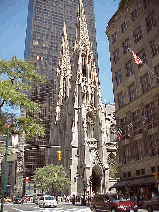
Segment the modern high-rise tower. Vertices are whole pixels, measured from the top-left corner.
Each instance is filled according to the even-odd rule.
[[[32,60],[41,60],[40,66],[41,64],[39,71],[44,74],[50,79],[54,77],[57,67],[58,63],[59,47],[60,49],[62,29],[65,21],[67,26],[69,41],[68,39],[71,54],[73,49],[73,44],[75,41],[75,33],[77,20],[78,6],[79,0],[29,0],[28,15],[26,36],[25,49],[25,58],[28,58]],[[86,15],[89,34],[90,40],[93,45],[93,51],[95,59],[97,65],[97,51],[96,38],[95,21],[93,0],[83,0]]]

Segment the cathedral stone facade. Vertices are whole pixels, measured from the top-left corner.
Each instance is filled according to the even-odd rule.
[[[52,122],[52,129],[51,133],[50,146],[54,146],[59,145],[62,153],[62,161],[57,161],[56,148],[50,148],[48,152],[48,157],[46,163],[61,164],[65,166],[71,181],[71,194],[80,195],[87,195],[93,192],[103,192],[108,191],[109,187],[114,184],[113,176],[110,171],[110,166],[112,169],[115,165],[116,155],[116,137],[114,111],[115,111],[115,104],[109,105],[102,102],[98,72],[94,58],[92,44],[89,38],[87,26],[87,22],[82,1],[80,0],[78,11],[76,33],[75,42],[73,46],[73,55],[70,55],[67,31],[68,26],[64,24],[62,37],[61,48],[59,59],[59,64],[57,69],[56,84],[56,104],[55,115]],[[70,61],[72,57],[74,61]]]

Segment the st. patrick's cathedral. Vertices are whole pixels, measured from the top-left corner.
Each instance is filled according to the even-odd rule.
[[[116,165],[116,140],[115,119],[114,115],[115,105],[111,104],[102,103],[102,98],[100,88],[99,75],[94,58],[93,53],[92,44],[89,38],[87,26],[87,22],[82,1],[80,0],[79,4],[77,20],[76,33],[75,42],[73,46],[73,55],[70,55],[68,40],[67,29],[68,26],[64,23],[59,61],[59,64],[57,69],[56,82],[56,109],[52,124],[51,140],[50,145],[59,145],[61,152],[61,161],[57,161],[56,153],[56,149],[50,149],[48,153],[48,163],[59,163],[65,166],[71,181],[71,194],[74,194],[78,196],[85,195],[91,195],[92,192],[106,192],[115,183],[115,177],[113,171]]]

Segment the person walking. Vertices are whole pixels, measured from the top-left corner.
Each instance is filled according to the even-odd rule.
[[[72,200],[72,204],[75,205],[75,195],[73,193]]]

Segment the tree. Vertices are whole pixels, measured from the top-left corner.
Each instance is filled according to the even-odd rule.
[[[19,130],[19,132],[25,131],[25,137],[27,138],[37,136],[44,136],[44,129],[42,125],[42,121],[31,114],[39,112],[38,104],[31,100],[29,97],[30,92],[34,89],[34,86],[38,83],[42,83],[47,82],[42,74],[38,74],[36,66],[32,62],[25,60],[20,60],[13,56],[11,60],[0,60],[0,114],[1,118],[0,123],[0,134],[6,133],[6,127],[4,127],[5,113],[2,113],[2,109],[9,107],[14,108],[12,109],[24,108],[25,111],[27,111],[27,116],[14,117],[14,122],[12,126],[12,132]]]
[[[48,164],[50,165],[47,165],[42,168],[37,168],[34,172],[34,180],[39,186],[43,191],[50,191],[48,190],[52,189],[54,194],[55,196],[55,192],[63,191],[66,189],[70,189],[70,187],[71,183],[69,177],[68,179],[67,174],[64,167],[62,165],[58,166],[59,165]]]

